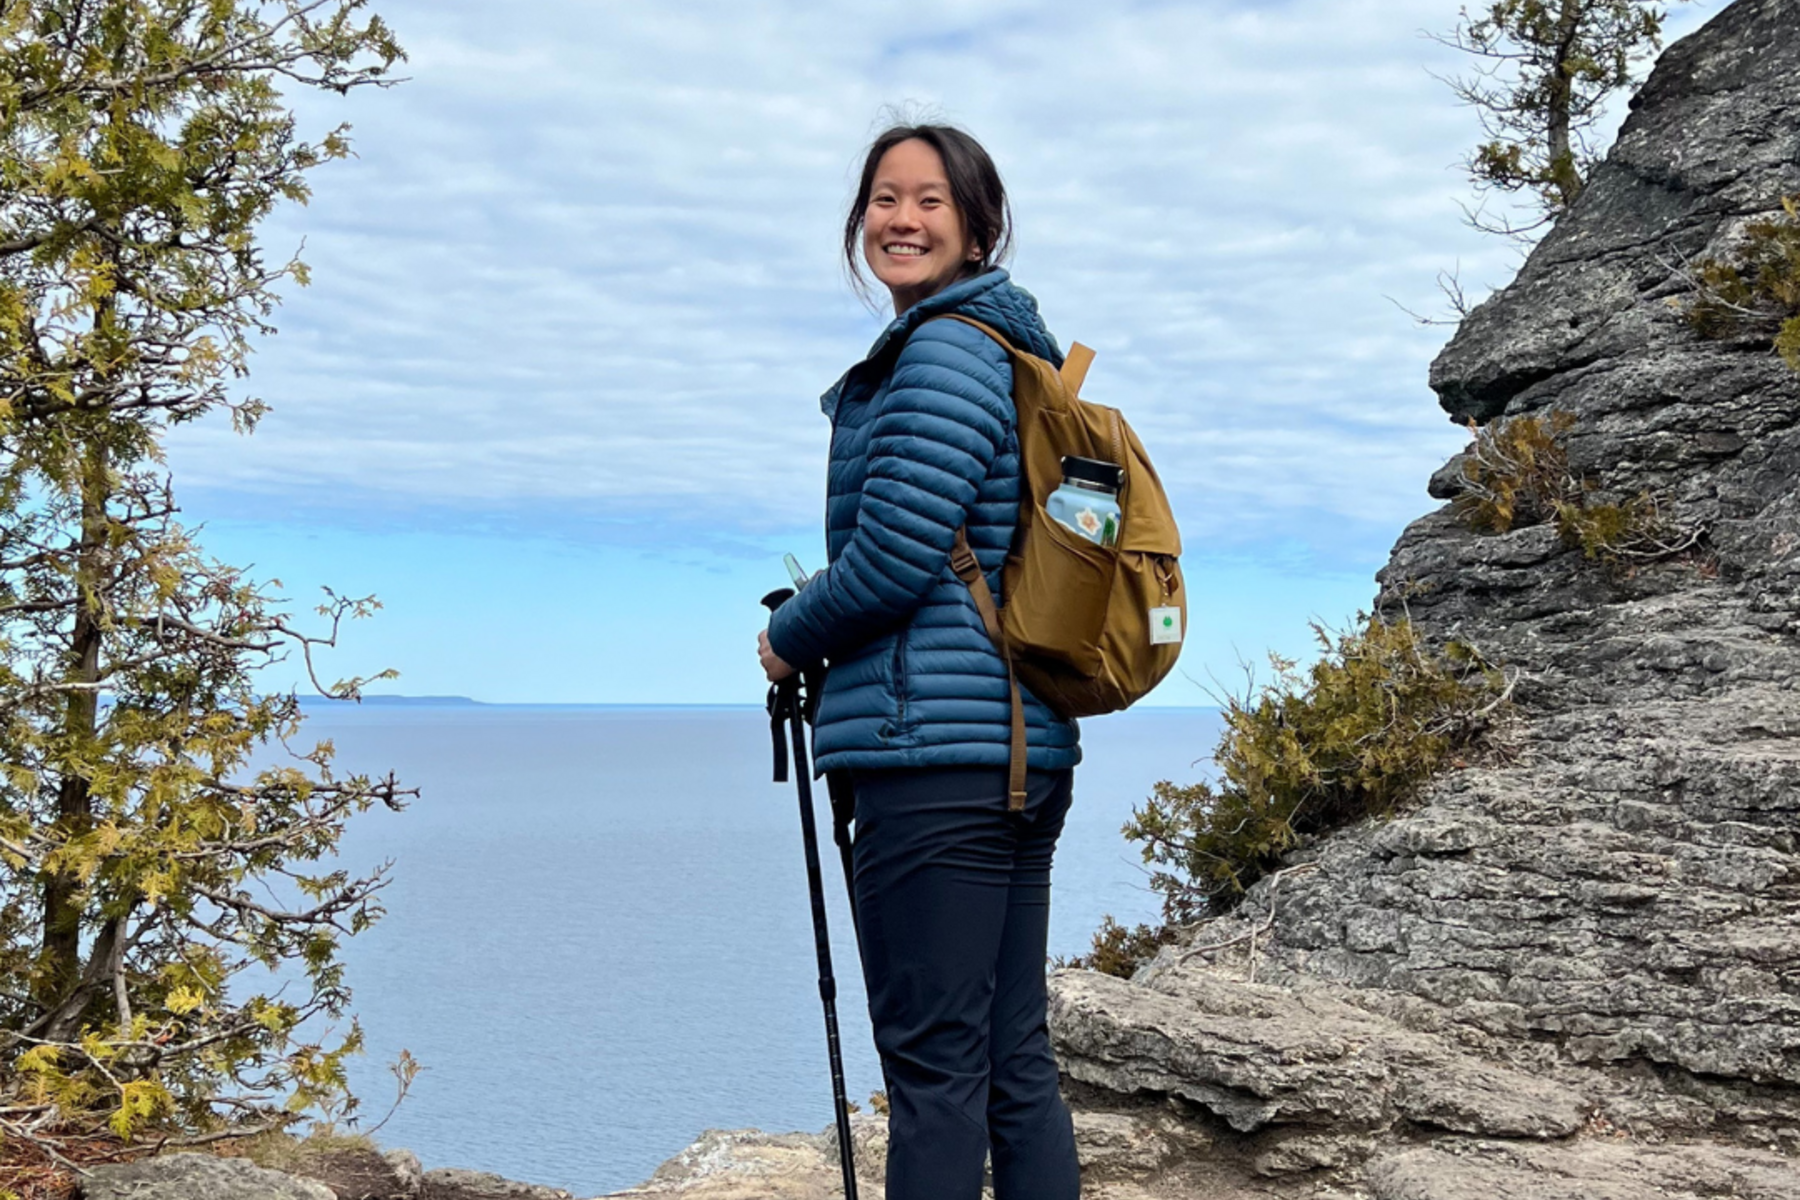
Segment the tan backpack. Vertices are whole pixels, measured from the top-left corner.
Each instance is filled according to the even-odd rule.
[[[1019,521],[1002,573],[1003,607],[997,607],[964,531],[959,529],[950,564],[969,587],[988,633],[1008,665],[1011,697],[1009,808],[1020,811],[1026,800],[1026,734],[1020,682],[1063,719],[1097,715],[1126,708],[1151,690],[1174,668],[1186,630],[1186,596],[1179,564],[1180,537],[1166,493],[1141,443],[1118,411],[1078,398],[1094,351],[1078,343],[1072,346],[1062,368],[1017,348],[987,324],[955,314],[945,316],[981,330],[1010,352],[1022,475]],[[1062,458],[1074,455],[1124,467],[1118,540],[1114,546],[1101,546],[1078,535],[1047,515],[1044,502],[1062,481]]]

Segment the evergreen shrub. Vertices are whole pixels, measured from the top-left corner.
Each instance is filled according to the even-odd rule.
[[[1684,313],[1688,322],[1702,336],[1721,340],[1761,331],[1772,335],[1774,348],[1789,366],[1800,372],[1800,195],[1782,199],[1782,215],[1751,223],[1745,229],[1743,241],[1727,259],[1705,259],[1693,266],[1691,275],[1697,294]]]
[[[1128,979],[1140,964],[1152,958],[1161,946],[1173,943],[1176,939],[1175,931],[1167,925],[1140,924],[1129,928],[1118,923],[1110,913],[1103,918],[1101,928],[1094,934],[1090,951],[1084,955],[1055,959],[1052,965],[1058,968],[1087,969]]]
[[[1186,785],[1163,781],[1122,830],[1152,866],[1151,887],[1162,896],[1164,927],[1127,929],[1108,918],[1088,955],[1068,963],[1124,976],[1174,937],[1176,927],[1229,911],[1249,886],[1270,871],[1282,855],[1319,834],[1392,811],[1432,776],[1463,761],[1507,699],[1504,675],[1472,646],[1454,640],[1435,651],[1421,643],[1410,621],[1359,614],[1359,627],[1336,636],[1314,623],[1323,656],[1303,673],[1295,661],[1270,654],[1274,679],[1242,697],[1226,697],[1225,726],[1213,756],[1218,779]]]
[[[1552,411],[1544,415],[1521,414],[1482,426],[1469,422],[1472,441],[1463,465],[1463,486],[1452,502],[1452,509],[1473,531],[1499,534],[1553,520],[1563,544],[1611,568],[1621,568],[1632,561],[1665,556],[1687,545],[1668,524],[1655,497],[1644,491],[1622,500],[1600,500],[1594,480],[1576,475],[1570,468],[1565,441],[1575,422],[1572,413]]]
[[[368,679],[327,682],[317,675],[341,625],[379,606],[327,591],[316,621],[293,611],[278,587],[214,559],[182,519],[165,447],[173,428],[209,417],[247,434],[269,407],[241,382],[285,290],[306,284],[307,266],[264,238],[263,221],[283,205],[307,199],[314,170],[351,154],[345,125],[304,136],[298,96],[387,86],[404,52],[366,0],[11,0],[0,8],[0,1169],[19,1146],[61,1168],[97,1141],[203,1145],[311,1121],[355,1121],[346,1062],[363,1048],[339,951],[380,916],[387,865],[353,871],[337,857],[346,823],[377,804],[399,809],[412,792],[393,779],[337,770],[330,743],[301,741],[301,702],[263,670],[281,662],[319,691],[349,700]]]
[[[1500,533],[1537,524],[1555,516],[1558,506],[1578,500],[1582,491],[1580,481],[1571,475],[1563,437],[1575,422],[1572,414],[1556,410],[1544,416],[1523,414],[1483,426],[1468,422],[1472,440],[1462,468],[1462,487],[1452,503],[1454,512],[1474,531]]]

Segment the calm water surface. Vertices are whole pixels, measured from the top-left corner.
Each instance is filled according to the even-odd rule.
[[[423,795],[402,814],[374,810],[353,822],[344,847],[345,867],[396,860],[385,920],[345,946],[350,980],[371,1051],[356,1073],[366,1108],[379,1115],[393,1087],[382,1065],[404,1046],[426,1066],[411,1096],[378,1136],[384,1144],[413,1148],[428,1166],[469,1166],[591,1195],[635,1185],[707,1127],[821,1130],[832,1118],[795,791],[771,783],[767,718],[757,709],[333,706],[309,719],[307,734],[335,741],[342,770],[396,771]],[[1083,723],[1084,760],[1054,872],[1051,953],[1080,953],[1105,912],[1132,923],[1156,914],[1137,853],[1118,829],[1157,779],[1200,779],[1220,725],[1213,709],[1135,711]],[[880,1086],[840,875],[826,858],[850,1093],[859,1100]]]

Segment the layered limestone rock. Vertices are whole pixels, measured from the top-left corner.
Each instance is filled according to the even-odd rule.
[[[1083,1196],[1092,1200],[1249,1200],[1253,1193],[1236,1190],[1225,1178],[1243,1179],[1242,1170],[1221,1171],[1213,1160],[1214,1140],[1192,1120],[1158,1103],[1090,1112],[1078,1107],[1075,1113],[1076,1140],[1083,1165]],[[833,1129],[817,1134],[768,1134],[757,1131],[710,1131],[663,1167],[642,1187],[600,1198],[679,1197],[683,1200],[833,1200],[844,1195]],[[852,1118],[859,1195],[868,1200],[882,1200],[886,1153],[886,1119],[868,1114]]]
[[[219,1158],[200,1153],[178,1153],[159,1158],[95,1167],[81,1185],[84,1200],[337,1200],[334,1192],[319,1182],[263,1168],[241,1159]]]
[[[1386,1200],[1486,1197],[1800,1196],[1800,565],[1800,378],[1760,340],[1702,341],[1684,321],[1686,263],[1729,254],[1745,225],[1800,191],[1800,0],[1741,0],[1663,55],[1607,160],[1508,288],[1472,312],[1432,368],[1431,382],[1453,419],[1483,422],[1555,411],[1574,416],[1566,438],[1572,471],[1596,482],[1595,502],[1650,494],[1668,526],[1665,553],[1607,566],[1567,547],[1551,525],[1476,534],[1446,505],[1410,525],[1378,578],[1384,615],[1409,615],[1428,640],[1467,640],[1517,674],[1520,717],[1489,761],[1442,776],[1410,812],[1335,834],[1295,854],[1230,917],[1206,924],[1127,983],[1068,971],[1053,979],[1053,1030],[1066,1072],[1104,1097],[1171,1097],[1242,1136],[1252,1167],[1289,1178],[1290,1196],[1327,1186]],[[1451,501],[1463,478],[1461,455],[1432,477],[1431,495]]]

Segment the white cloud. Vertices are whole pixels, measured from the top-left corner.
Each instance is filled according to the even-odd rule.
[[[920,102],[973,129],[997,156],[1014,195],[1019,249],[1014,277],[1038,296],[1053,331],[1099,349],[1092,394],[1122,404],[1153,450],[1196,548],[1269,541],[1342,549],[1349,531],[1382,538],[1428,505],[1423,480],[1461,441],[1423,382],[1444,330],[1416,328],[1385,296],[1420,310],[1436,308],[1435,272],[1460,262],[1467,283],[1502,282],[1514,265],[1510,249],[1462,227],[1454,199],[1467,193],[1455,161],[1475,136],[1473,120],[1426,71],[1455,69],[1449,52],[1418,35],[1455,18],[1446,0],[1300,0],[1266,5],[885,0],[857,4],[390,0],[380,6],[412,53],[411,82],[386,93],[299,100],[309,123],[353,120],[359,159],[321,171],[312,207],[285,213],[268,233],[276,249],[305,240],[317,283],[287,300],[282,335],[260,350],[252,384],[277,410],[249,441],[209,423],[175,438],[177,479],[248,506],[355,507],[367,518],[637,511],[656,521],[741,532],[817,523],[826,433],[814,400],[880,328],[844,288],[834,251],[857,154],[885,103]]]

